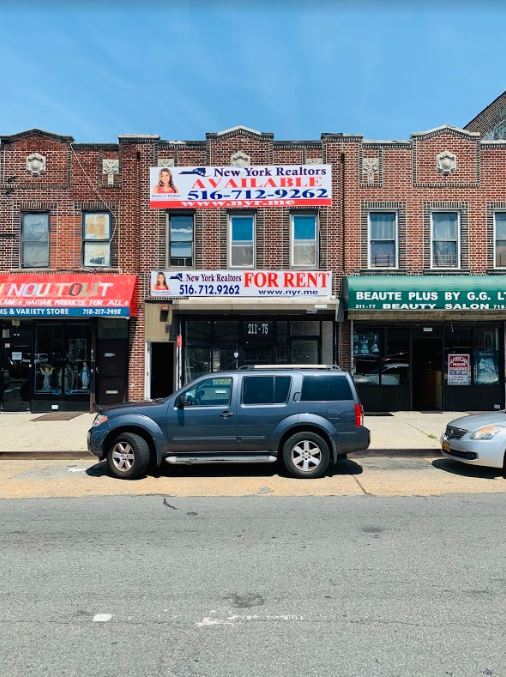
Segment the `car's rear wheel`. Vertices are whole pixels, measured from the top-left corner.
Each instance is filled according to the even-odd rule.
[[[110,446],[107,456],[109,470],[115,477],[123,479],[133,479],[145,474],[150,462],[150,453],[149,446],[145,439],[139,435],[128,432],[118,434]]]
[[[297,433],[288,438],[283,446],[283,459],[286,470],[294,477],[303,478],[315,478],[323,476],[328,468],[330,461],[330,449],[323,437],[310,431]]]

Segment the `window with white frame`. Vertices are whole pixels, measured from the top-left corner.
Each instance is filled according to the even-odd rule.
[[[106,212],[87,212],[83,214],[83,263],[84,267],[111,267],[111,214]]]
[[[460,213],[455,211],[435,211],[431,213],[431,268],[460,268]]]
[[[495,268],[506,268],[506,212],[494,212],[494,231],[495,253]]]
[[[397,253],[398,249],[397,242],[397,212],[378,211],[376,212],[369,212],[368,218],[369,228],[369,257],[368,268],[396,268],[398,264],[397,261]]]
[[[194,219],[193,214],[178,215],[172,214],[168,214],[168,265],[172,267],[193,267],[194,263]]]
[[[295,267],[314,268],[318,267],[319,263],[318,248],[318,220],[316,214],[291,214],[291,266]]]
[[[47,213],[26,213],[22,215],[21,267],[25,268],[48,268],[50,264],[49,259],[49,214]]]
[[[255,215],[234,215],[229,215],[229,266],[235,268],[253,268],[255,265]]]

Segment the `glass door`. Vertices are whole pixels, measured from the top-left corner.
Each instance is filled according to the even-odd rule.
[[[30,406],[33,328],[32,322],[19,320],[2,326],[3,364],[0,388],[2,395],[2,410],[7,411],[28,411]]]

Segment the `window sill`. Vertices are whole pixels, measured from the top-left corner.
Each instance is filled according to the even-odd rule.
[[[447,275],[469,275],[471,271],[467,267],[466,269],[462,268],[433,268],[429,269],[425,269],[423,272],[424,275],[438,275],[442,274]]]
[[[41,272],[42,273],[55,272],[55,268],[41,268],[43,267],[35,268],[23,267],[19,267],[10,269],[14,272],[33,273],[37,273]]]
[[[112,273],[119,273],[120,270],[119,267],[84,267],[84,266],[80,269],[84,272],[92,272],[96,273],[100,272],[107,273],[111,272]]]
[[[406,275],[408,271],[398,268],[360,268],[360,275],[376,275],[379,273],[382,275]]]

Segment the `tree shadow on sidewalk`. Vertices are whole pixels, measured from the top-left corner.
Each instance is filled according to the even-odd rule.
[[[459,476],[488,480],[503,476],[503,471],[500,469],[481,466],[474,466],[458,462],[451,459],[444,458],[440,458],[432,461],[432,466],[437,469]]]

